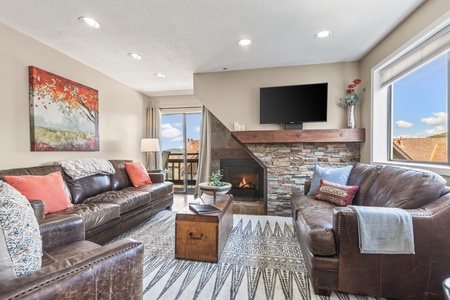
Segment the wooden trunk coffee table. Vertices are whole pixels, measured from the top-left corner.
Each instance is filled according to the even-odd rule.
[[[189,210],[177,212],[175,226],[175,258],[180,259],[210,262],[218,262],[224,248],[230,232],[233,226],[233,203],[232,198],[228,195],[217,195],[215,206],[221,210],[221,213],[203,214],[201,215]],[[213,200],[213,196],[203,196],[203,201],[207,204],[212,204]]]

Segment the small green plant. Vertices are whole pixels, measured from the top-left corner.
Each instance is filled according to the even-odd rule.
[[[215,186],[220,187],[226,184],[226,183],[221,182],[221,180],[223,177],[222,170],[218,170],[216,171],[211,173],[210,179],[209,186]]]

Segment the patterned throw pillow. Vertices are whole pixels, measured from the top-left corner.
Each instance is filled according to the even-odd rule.
[[[22,194],[5,182],[0,181],[0,279],[0,283],[13,279],[41,268],[42,252],[42,243],[38,223],[28,200]]]
[[[341,206],[345,206],[350,205],[355,195],[359,188],[358,186],[347,186],[326,181],[321,178],[320,186],[316,195],[314,198],[318,200],[322,200]]]

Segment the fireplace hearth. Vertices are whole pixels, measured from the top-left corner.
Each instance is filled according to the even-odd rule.
[[[242,198],[247,201],[258,200],[263,197],[263,189],[264,173],[262,167],[252,159],[220,159],[220,167],[223,171],[224,177],[224,181],[233,184],[230,192],[233,196]]]

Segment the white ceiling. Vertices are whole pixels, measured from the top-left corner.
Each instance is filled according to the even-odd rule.
[[[425,0],[394,1],[390,0],[217,0],[68,0],[30,0],[24,1],[0,0],[0,22],[38,40],[119,81],[150,96],[165,95],[192,94],[194,73],[249,69],[298,65],[353,61],[359,60],[388,33]],[[81,15],[95,18],[102,25],[98,30],[77,21]],[[325,39],[314,38],[315,33],[323,30],[332,30],[332,35]],[[253,39],[253,44],[246,47],[237,46],[237,41],[243,38]],[[139,61],[133,60],[127,55],[130,51],[138,53],[144,57]],[[165,78],[156,78],[155,73],[165,73]]]

